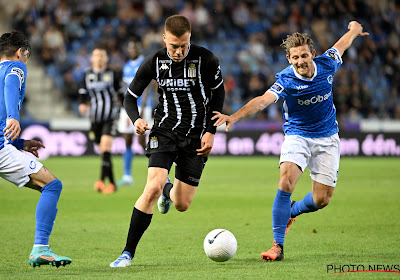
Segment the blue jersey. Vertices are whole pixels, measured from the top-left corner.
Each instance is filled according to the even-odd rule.
[[[12,144],[16,145],[18,142],[18,140],[12,141],[7,140],[4,134],[3,130],[6,126],[7,119],[15,119],[20,121],[19,111],[21,108],[25,93],[25,84],[27,69],[24,63],[20,61],[9,61],[7,60],[0,63],[0,149],[2,149],[5,144]],[[18,148],[22,148],[19,145]]]
[[[284,99],[283,109],[284,125],[284,133],[287,135],[297,135],[314,138],[330,136],[338,132],[338,125],[336,119],[336,110],[333,101],[332,89],[333,77],[342,62],[341,56],[336,48],[330,48],[322,55],[315,57],[313,62],[315,69],[314,77],[308,78],[304,77],[298,74],[292,66],[287,67],[276,75],[277,81],[273,84],[269,90],[277,96],[277,101],[280,97]]]
[[[127,85],[127,89],[134,78],[138,69],[139,69],[140,64],[142,63],[145,57],[142,55],[141,55],[134,60],[131,60],[126,63],[123,68],[123,82]],[[141,97],[140,96],[137,102],[138,106],[140,106],[141,101]]]

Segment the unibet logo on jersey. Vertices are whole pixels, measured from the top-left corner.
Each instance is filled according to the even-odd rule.
[[[322,102],[326,100],[330,97],[331,93],[331,92],[322,96],[321,95],[313,96],[312,98],[304,100],[298,99],[297,100],[299,105],[308,105],[317,103]]]

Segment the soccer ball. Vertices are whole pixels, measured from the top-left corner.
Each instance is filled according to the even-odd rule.
[[[215,229],[208,233],[204,240],[204,250],[207,256],[212,260],[218,262],[224,262],[232,258],[235,254],[237,250],[237,241],[234,235],[229,231],[225,229]]]

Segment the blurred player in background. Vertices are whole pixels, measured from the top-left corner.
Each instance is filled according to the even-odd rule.
[[[283,110],[285,139],[282,145],[280,160],[280,178],[277,192],[272,209],[272,225],[274,240],[272,248],[268,251],[261,254],[261,258],[268,261],[279,261],[284,259],[284,238],[296,216],[305,213],[313,212],[327,206],[332,196],[337,181],[340,157],[340,142],[338,134],[338,127],[332,91],[333,76],[342,63],[342,54],[349,48],[356,37],[369,35],[358,22],[353,21],[348,24],[349,31],[344,35],[329,49],[322,55],[315,57],[316,52],[313,48],[313,41],[307,34],[295,33],[287,37],[281,45],[285,50],[287,59],[291,65],[276,75],[277,80],[264,94],[253,99],[235,113],[229,116],[216,112],[212,119],[216,120],[215,125],[219,126],[226,122],[226,132],[235,123],[241,119],[256,113],[262,110],[280,98],[284,99]],[[291,196],[299,178],[308,165],[312,181],[312,191],[305,196],[301,201],[291,201]]]
[[[111,267],[123,267],[130,266],[139,240],[150,224],[152,219],[154,206],[158,199],[158,208],[161,213],[168,213],[172,200],[177,210],[183,212],[189,208],[194,197],[205,165],[212,148],[216,129],[211,121],[211,112],[222,110],[225,94],[219,62],[216,56],[206,49],[196,45],[190,44],[191,30],[191,24],[186,17],[179,15],[168,17],[165,23],[165,33],[163,37],[166,47],[146,57],[129,87],[124,102],[124,106],[128,115],[133,122],[137,133],[143,134],[150,129],[147,121],[140,117],[137,104],[137,100],[152,80],[156,80],[158,84],[159,103],[155,110],[154,119],[154,124],[150,132],[149,139],[146,149],[146,154],[149,158],[147,183],[142,194],[136,202],[133,211],[125,248],[120,257],[110,264]],[[174,184],[166,182],[171,166],[176,163]]]
[[[9,33],[4,33],[0,39],[0,128],[0,176],[19,187],[26,187],[42,192],[36,208],[36,224],[34,245],[31,253],[29,257],[29,262],[33,267],[45,264],[51,264],[57,266],[70,264],[72,259],[55,254],[49,247],[49,239],[57,213],[57,205],[62,189],[62,183],[36,159],[20,151],[23,150],[29,152],[38,158],[38,148],[45,148],[41,142],[33,140],[26,140],[18,138],[21,131],[19,111],[21,108],[25,93],[26,76],[27,72],[26,64],[31,53],[31,47],[25,36],[16,31]]]
[[[123,167],[124,173],[122,178],[117,183],[117,187],[124,185],[133,185],[133,179],[131,174],[132,162],[134,158],[134,154],[132,150],[133,137],[135,130],[132,122],[122,106],[118,124],[118,130],[122,135],[125,140],[126,145],[126,149],[123,155]],[[140,43],[133,39],[128,41],[128,52],[130,59],[123,67],[123,81],[127,88],[134,78],[139,67],[145,57],[141,53],[141,48]],[[149,85],[142,96],[138,100],[139,111],[141,116],[148,121],[150,126],[152,125],[152,107],[147,105],[151,85]],[[139,137],[139,143],[144,149],[146,145],[146,135],[142,133]],[[153,81],[151,84],[155,84]]]
[[[79,110],[82,115],[86,115],[89,109],[89,116],[91,123],[91,130],[89,133],[89,138],[99,145],[100,153],[102,160],[100,179],[94,183],[94,188],[98,191],[107,194],[117,191],[114,179],[111,156],[111,150],[113,139],[116,134],[116,120],[118,116],[118,112],[122,98],[121,91],[121,74],[108,68],[108,58],[107,51],[103,46],[98,46],[93,49],[91,57],[92,68],[87,71],[84,76],[79,91],[80,101]],[[105,187],[105,179],[108,178],[109,182],[107,187]]]

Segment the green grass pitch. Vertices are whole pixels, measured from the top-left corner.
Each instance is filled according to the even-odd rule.
[[[63,183],[64,188],[58,207],[58,214],[50,241],[51,247],[55,252],[72,258],[72,264],[66,267],[43,266],[33,269],[28,263],[28,257],[33,243],[35,220],[35,208],[40,193],[25,188],[20,189],[0,178],[0,279],[263,279],[399,279],[400,273],[364,272],[339,274],[327,273],[327,265],[400,265],[400,182],[400,160],[396,158],[342,158],[338,184],[329,206],[323,210],[298,217],[285,239],[285,261],[269,263],[260,260],[260,253],[270,248],[273,240],[271,226],[271,211],[279,177],[278,157],[210,157],[194,201],[187,212],[181,213],[172,208],[167,215],[162,215],[155,209],[152,223],[142,238],[131,268],[112,269],[108,266],[121,252],[124,246],[134,203],[143,190],[147,174],[147,159],[143,156],[135,158],[133,170],[135,187],[122,187],[116,194],[104,195],[94,192],[93,185],[100,171],[100,157],[67,158],[57,157],[42,161]],[[236,255],[229,262],[217,263],[208,259],[203,250],[203,240],[207,233],[216,227],[230,230],[237,237],[238,247]],[[307,169],[298,183],[292,199],[299,200],[311,189],[309,173]],[[115,178],[120,178],[122,171],[122,157],[113,157]]]

